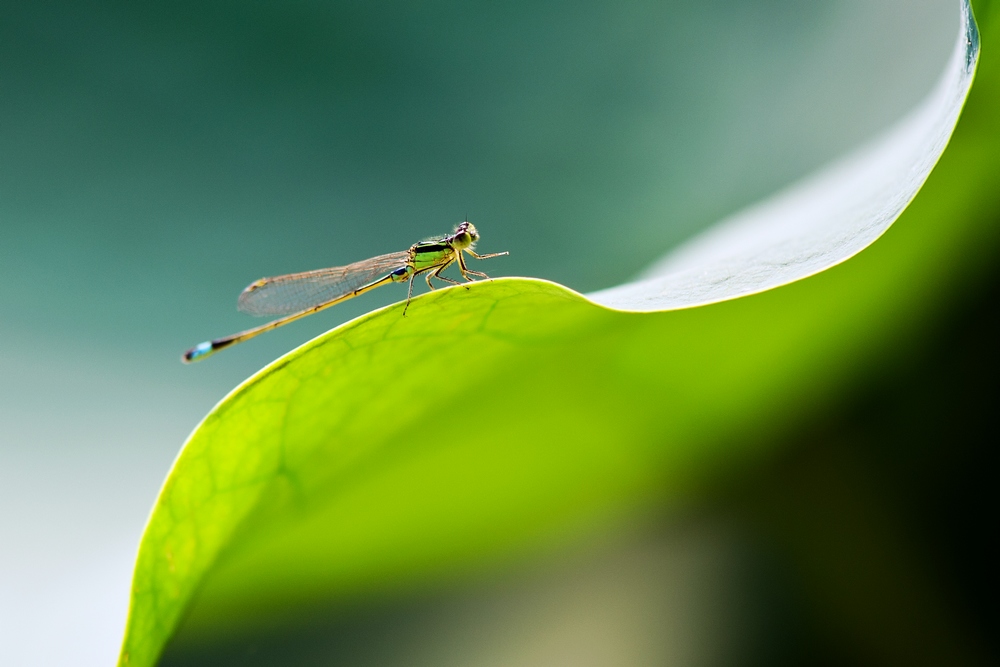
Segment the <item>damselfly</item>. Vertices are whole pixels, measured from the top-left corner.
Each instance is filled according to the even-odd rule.
[[[423,274],[429,287],[433,290],[432,278],[455,284],[462,284],[441,274],[451,264],[457,264],[461,274],[470,283],[474,277],[489,278],[486,274],[467,268],[463,252],[480,260],[509,254],[505,252],[480,255],[473,249],[480,236],[472,223],[466,221],[459,224],[453,233],[441,238],[418,242],[405,251],[387,254],[343,266],[260,279],[250,284],[239,296],[238,309],[259,316],[283,316],[266,324],[229,336],[201,343],[183,354],[182,361],[188,363],[204,359],[218,351],[332,306],[387,283],[409,282],[404,316],[412,295],[413,281],[416,276]]]

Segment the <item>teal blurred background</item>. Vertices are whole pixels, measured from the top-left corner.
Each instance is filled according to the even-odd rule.
[[[488,268],[492,275],[536,275],[585,291],[618,284],[696,232],[804,175],[891,124],[931,89],[953,43],[958,11],[951,0],[822,2],[681,2],[585,3],[175,3],[161,6],[76,2],[0,5],[0,460],[0,664],[106,664],[114,658],[123,625],[131,558],[156,491],[186,435],[228,389],[273,358],[334,325],[403,296],[389,287],[189,368],[179,364],[180,351],[206,338],[234,332],[256,322],[234,311],[236,294],[259,276],[329,266],[399,249],[469,217],[483,232],[482,251],[510,250]],[[651,553],[682,554],[662,575],[665,587],[733,575],[744,561],[727,527],[711,526],[675,549],[656,541]],[[685,665],[701,662],[697,646],[675,660]],[[706,596],[697,590],[677,598],[678,609]],[[392,617],[373,612],[374,626]]]

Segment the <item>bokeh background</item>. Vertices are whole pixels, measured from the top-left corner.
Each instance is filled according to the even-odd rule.
[[[720,218],[781,188],[887,127],[930,90],[954,42],[959,12],[952,0],[840,0],[828,2],[687,0],[672,3],[220,2],[149,6],[91,2],[3,3],[0,16],[0,664],[107,664],[114,660],[124,621],[132,556],[157,490],[188,431],[231,387],[276,356],[337,324],[403,296],[389,287],[188,368],[178,362],[182,349],[257,323],[234,310],[238,290],[260,276],[329,266],[407,247],[468,217],[481,228],[483,251],[509,250],[512,256],[490,262],[490,274],[547,277],[583,292],[617,284]],[[995,590],[978,518],[996,505],[989,492],[985,376],[996,370],[995,276],[982,276],[938,323],[914,334],[900,355],[870,370],[856,392],[798,427],[778,458],[695,499],[682,516],[651,514],[554,560],[492,573],[481,581],[325,614],[312,625],[249,644],[178,649],[167,658],[178,664],[389,664],[872,664],[943,657],[971,664],[997,653],[987,636],[997,620],[984,591]],[[817,543],[829,562],[881,562],[847,606],[867,591],[876,618],[911,609],[899,623],[845,625],[822,591],[850,590],[817,556]],[[913,627],[932,638],[938,654],[913,641]],[[914,595],[897,608],[878,606],[901,591]],[[844,531],[809,532],[816,522]]]

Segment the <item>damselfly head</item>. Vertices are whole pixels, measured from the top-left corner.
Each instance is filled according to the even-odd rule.
[[[471,222],[465,221],[457,225],[454,236],[457,237],[467,233],[472,242],[475,242],[479,240],[479,235],[477,230]]]
[[[458,225],[454,233],[450,238],[450,242],[452,246],[460,250],[471,247],[479,238],[478,232],[472,223],[465,221]]]

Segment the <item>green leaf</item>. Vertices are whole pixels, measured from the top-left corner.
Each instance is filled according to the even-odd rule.
[[[434,292],[414,300],[404,319],[399,303],[338,327],[271,364],[236,389],[210,413],[184,446],[152,512],[138,555],[121,665],[153,665],[185,615],[185,632],[195,636],[258,623],[302,604],[410,585],[569,539],[649,502],[680,502],[709,476],[765,454],[788,418],[814,406],[935,306],[932,297],[974,267],[974,251],[995,235],[981,207],[996,211],[997,197],[989,177],[1000,160],[1000,133],[994,120],[1000,72],[984,61],[976,90],[949,149],[917,200],[883,240],[849,262],[780,288],[762,291],[836,265],[881,234],[914,195],[943,148],[970,81],[972,62],[958,58],[945,76],[965,71],[964,88],[940,88],[929,100],[947,100],[920,141],[903,131],[884,137],[840,168],[742,218],[649,279],[587,298],[557,284],[527,279],[502,279]],[[780,220],[804,207],[818,211],[812,241],[792,248]],[[841,187],[874,160],[883,167],[865,172],[872,178],[886,177],[886,187]],[[830,193],[849,198],[841,213],[869,204],[877,214],[827,216]],[[918,160],[897,171],[877,161],[903,146]],[[606,306],[654,310],[718,301],[712,305],[665,312],[623,312]],[[771,229],[763,247],[745,241],[748,229]],[[671,302],[679,279],[689,299]],[[960,39],[958,54],[975,53]]]

